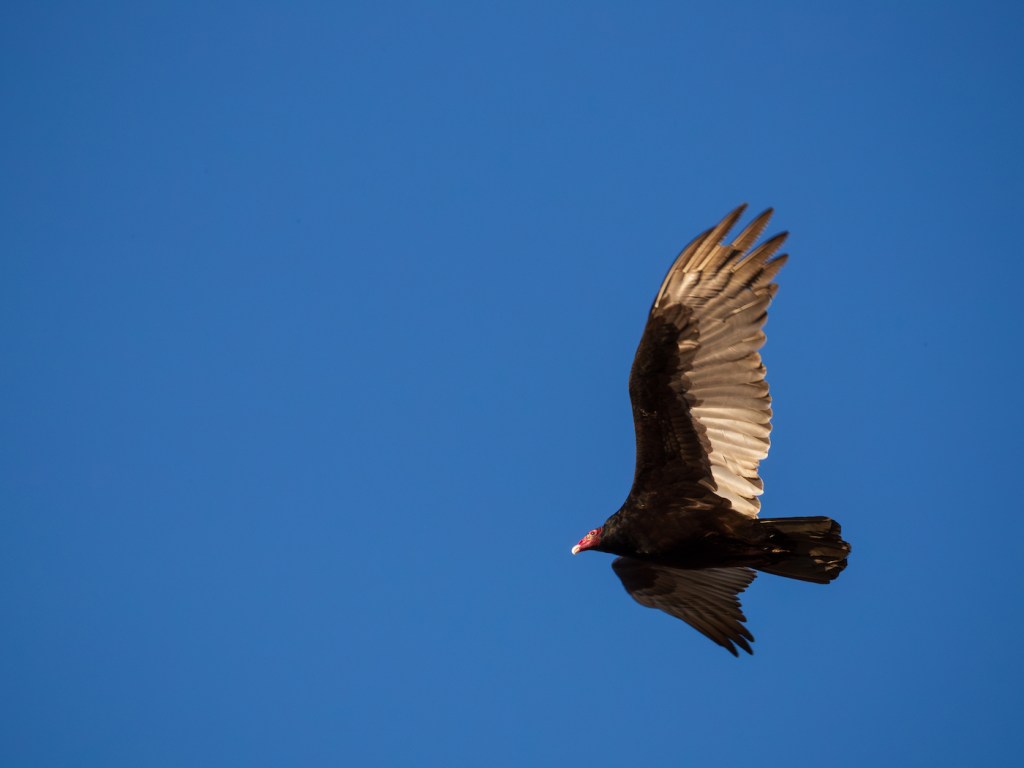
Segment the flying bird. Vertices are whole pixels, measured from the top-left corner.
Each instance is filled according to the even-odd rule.
[[[788,257],[776,255],[788,233],[777,234],[754,247],[772,215],[772,208],[759,215],[729,243],[726,238],[747,207],[743,204],[694,240],[676,257],[655,298],[632,365],[629,384],[636,439],[636,464],[632,490],[619,510],[580,540],[571,553],[592,550],[620,555],[611,565],[628,592],[640,603],[681,619],[738,657],[737,647],[751,654],[752,639],[738,598],[760,571],[815,583],[830,583],[846,567],[850,546],[842,537],[839,523],[825,516],[758,519],[763,486],[757,467],[769,450],[771,400],[761,357],[767,309],[778,288],[773,279]]]

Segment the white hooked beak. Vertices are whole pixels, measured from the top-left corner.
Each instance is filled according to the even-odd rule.
[[[581,549],[579,545],[575,545],[571,550],[571,554],[573,555],[577,555],[580,550],[581,552]]]

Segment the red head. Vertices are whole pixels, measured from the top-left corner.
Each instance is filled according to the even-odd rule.
[[[572,554],[575,555],[582,551],[596,547],[600,544],[603,527],[589,531],[571,550]]]

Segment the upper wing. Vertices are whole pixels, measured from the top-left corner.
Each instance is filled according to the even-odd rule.
[[[763,329],[767,308],[778,286],[770,281],[785,262],[786,254],[771,258],[787,236],[782,232],[750,251],[771,216],[771,208],[757,217],[730,244],[723,241],[746,207],[740,206],[712,229],[695,239],[676,259],[657,294],[632,368],[629,385],[637,440],[636,471],[632,495],[636,501],[652,494],[714,507],[726,499],[735,511],[755,518],[763,485],[758,475],[758,464],[768,453],[771,413],[770,398],[759,351],[765,340]]]
[[[654,565],[633,559],[619,557],[611,564],[627,590],[636,601],[648,607],[659,609],[686,622],[716,643],[738,656],[736,645],[752,655],[750,644],[755,639],[743,623],[746,619],[742,612],[738,595],[746,589],[756,576],[755,570],[741,567],[690,570]]]

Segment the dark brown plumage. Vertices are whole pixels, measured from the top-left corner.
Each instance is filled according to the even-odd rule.
[[[806,581],[829,583],[845,568],[850,547],[841,537],[840,525],[827,517],[758,519],[762,488],[757,465],[768,453],[771,415],[770,398],[760,355],[767,308],[778,287],[772,280],[787,258],[785,254],[772,258],[787,236],[784,232],[753,248],[772,214],[771,208],[757,217],[728,244],[724,240],[745,209],[742,205],[696,239],[676,259],[657,294],[635,357],[629,383],[636,435],[636,466],[633,487],[620,510],[578,542],[572,553],[590,549],[621,555],[611,564],[629,593],[640,603],[677,616],[737,656],[737,646],[751,654],[751,640],[737,596],[754,580],[757,570]]]

